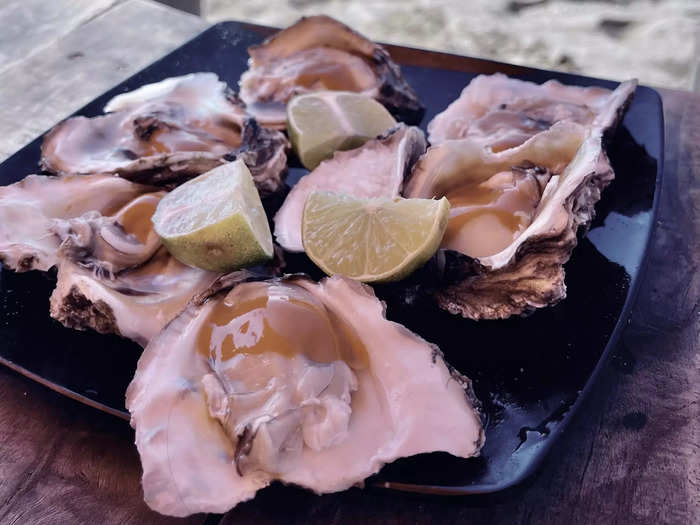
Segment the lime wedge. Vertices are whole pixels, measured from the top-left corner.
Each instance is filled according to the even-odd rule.
[[[270,259],[273,254],[272,240],[268,222],[259,195],[247,166],[240,159],[216,168],[181,185],[162,198],[152,218],[155,230],[172,255],[185,264],[212,271],[225,272]]]
[[[401,280],[424,264],[437,250],[447,226],[450,205],[447,199],[358,199],[353,197],[321,191],[310,193],[305,204],[302,222],[302,241],[307,254],[327,275],[341,274],[363,282],[383,282]]]
[[[293,147],[302,164],[311,171],[323,160],[330,157],[337,150],[346,150],[358,147],[396,125],[396,122],[384,106],[370,97],[355,93],[335,91],[320,91],[295,97],[287,104],[287,129]]]

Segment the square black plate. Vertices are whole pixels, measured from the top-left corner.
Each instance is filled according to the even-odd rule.
[[[438,453],[423,455],[394,462],[373,479],[375,485],[411,491],[456,494],[495,492],[514,485],[533,472],[559,436],[595,380],[596,375],[613,348],[628,317],[641,272],[654,218],[663,162],[663,118],[660,97],[651,88],[639,87],[633,102],[608,152],[617,176],[596,207],[597,216],[586,237],[582,236],[565,271],[569,297],[554,307],[541,310],[529,317],[479,323],[452,316],[425,304],[406,305],[385,288],[377,291],[388,302],[388,317],[403,323],[443,349],[448,361],[473,380],[478,397],[482,400],[487,423],[485,444],[481,457],[465,460]],[[123,397],[141,351],[137,345],[116,337],[66,329],[48,317],[48,298],[55,284],[54,275],[35,272],[16,274],[3,269],[0,280],[0,362],[64,394],[126,419]],[[214,26],[76,112],[90,117],[100,114],[106,101],[115,95],[167,77],[200,71],[213,71],[233,87],[246,67],[248,45],[259,42],[272,29],[226,21]],[[497,72],[539,82],[554,78],[569,84],[615,87],[614,82],[414,49],[388,46],[427,109],[422,125],[447,106],[476,74]],[[0,164],[0,184],[10,184],[38,170],[40,137]],[[287,271],[306,271],[319,276],[303,255],[289,258]],[[291,185],[306,171],[293,164],[288,181]],[[280,197],[266,202],[268,209],[280,205]]]

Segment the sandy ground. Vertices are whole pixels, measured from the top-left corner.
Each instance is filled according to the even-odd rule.
[[[212,21],[237,19],[284,27],[303,15],[325,13],[337,18],[375,40],[440,50],[551,69],[556,69],[619,80],[635,77],[650,85],[687,89],[700,88],[696,71],[699,58],[698,39],[700,32],[700,0],[466,0],[462,1],[396,0],[204,0],[202,15]]]

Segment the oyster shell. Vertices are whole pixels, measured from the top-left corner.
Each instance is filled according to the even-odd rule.
[[[166,515],[183,516],[198,512],[223,512],[252,496],[275,479],[323,493],[344,490],[377,472],[384,464],[398,458],[431,451],[445,451],[464,458],[477,455],[485,439],[469,381],[446,365],[439,350],[402,326],[384,319],[384,306],[367,286],[337,276],[315,283],[301,276],[261,282],[247,282],[247,271],[227,276],[212,291],[198,298],[146,347],[126,395],[143,468],[144,497],[150,507]]]
[[[391,198],[399,195],[405,178],[418,158],[427,149],[423,132],[418,128],[400,124],[377,139],[369,141],[359,148],[353,150],[336,152],[332,158],[323,162],[313,171],[299,180],[289,193],[274,219],[275,226],[274,231],[277,242],[286,250],[292,252],[303,252],[301,226],[304,204],[309,193],[316,190],[334,191],[361,198],[384,197]]]
[[[159,185],[175,185],[228,161],[231,157],[242,156],[256,179],[261,181],[261,191],[269,193],[282,185],[281,176],[286,167],[286,149],[290,145],[281,133],[262,129],[248,118],[239,100],[214,73],[197,73],[167,79],[115,97],[105,107],[106,115],[92,118],[73,117],[57,125],[46,136],[42,144],[42,168],[57,174],[81,174],[112,173],[131,180]]]
[[[433,291],[435,299],[441,308],[472,319],[504,318],[553,304],[565,297],[564,266],[576,244],[576,231],[593,219],[595,203],[614,175],[604,151],[600,132],[589,136],[582,126],[569,122],[560,122],[517,147],[496,154],[469,140],[448,141],[431,149],[417,164],[405,192],[408,197],[439,197],[446,195],[453,201],[450,220],[439,259],[445,271],[443,286]]]
[[[431,136],[439,140],[446,136],[466,135],[466,139],[445,141],[430,148],[417,163],[404,192],[407,197],[447,197],[451,204],[451,217],[436,262],[443,283],[431,292],[441,308],[472,319],[504,318],[556,303],[566,296],[563,267],[576,244],[576,234],[579,227],[587,227],[594,215],[594,207],[604,188],[615,178],[603,145],[621,119],[633,96],[637,81],[622,82],[614,91],[566,86],[552,80],[540,86],[499,75],[477,77],[454,104],[431,123]],[[543,126],[527,128],[521,125],[524,118],[543,121]],[[514,122],[509,118],[501,119],[503,112],[524,112]],[[467,116],[459,121],[460,112]]]
[[[479,75],[466,86],[459,97],[428,124],[429,142],[434,145],[453,139],[470,138],[496,151],[518,146],[534,135],[551,127],[554,123],[564,120],[572,121],[588,127],[608,128],[615,125],[609,120],[621,115],[636,86],[636,81],[632,80],[623,83],[614,91],[598,87],[567,86],[555,80],[550,80],[540,85],[516,79],[498,73],[493,75]],[[612,115],[608,112],[612,108],[620,111]]]
[[[22,180],[9,186],[0,187],[0,258],[5,266],[20,272],[34,269],[45,271],[57,264],[57,251],[62,240],[55,230],[58,223],[81,215],[92,210],[109,215],[140,195],[152,191],[151,187],[133,183],[116,177],[104,175],[94,175],[86,177],[29,175]]]
[[[422,118],[424,110],[415,93],[402,76],[399,66],[391,59],[386,49],[372,42],[335,19],[322,15],[303,18],[291,26],[267,39],[261,44],[249,48],[250,67],[240,78],[240,96],[246,105],[247,111],[267,127],[284,128],[286,118],[285,109],[286,103],[295,95],[320,90],[338,90],[359,92],[375,98],[400,120],[410,124],[418,124]]]
[[[58,254],[57,285],[50,299],[50,314],[68,328],[81,329],[91,328],[101,333],[115,333],[144,345],[181,311],[192,296],[201,292],[216,279],[217,274],[184,265],[169,254],[154,231],[150,219],[164,192],[144,194],[128,203],[113,216],[105,217],[96,212],[89,212],[79,217],[57,223],[53,228],[62,241]]]
[[[94,257],[86,256],[87,264],[66,253],[59,261],[56,287],[50,298],[50,315],[69,328],[80,330],[91,329],[101,333],[112,333],[130,339],[143,346],[162,330],[185,306],[192,296],[203,291],[216,279],[217,274],[183,265],[171,256],[161,245],[145,263],[114,274],[96,271]]]

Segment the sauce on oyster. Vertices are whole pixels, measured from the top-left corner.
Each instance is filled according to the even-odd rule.
[[[484,182],[463,185],[445,193],[451,205],[450,217],[441,247],[455,250],[473,257],[483,257],[493,255],[503,250],[510,244],[529,226],[533,219],[541,198],[543,190],[550,177],[548,169],[537,166],[515,166],[509,170],[496,173]]]
[[[302,356],[317,363],[330,363],[342,360],[354,369],[363,369],[367,367],[368,358],[366,349],[352,327],[330,311],[309,292],[301,288],[286,286],[276,283],[260,282],[241,285],[214,306],[199,331],[197,341],[197,350],[204,356],[221,361],[228,361],[236,356],[255,355],[271,352],[290,358]]]
[[[136,199],[123,207],[117,215],[117,220],[126,233],[135,237],[141,244],[145,244],[150,240],[157,236],[152,226],[151,219],[161,198],[162,198],[163,193],[148,194]]]

